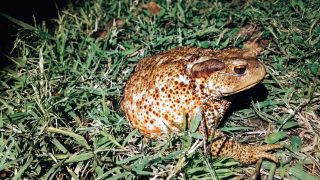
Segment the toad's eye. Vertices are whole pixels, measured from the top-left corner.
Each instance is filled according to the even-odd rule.
[[[243,75],[245,72],[247,67],[244,65],[238,65],[240,66],[235,66],[234,68],[234,72],[239,75]]]

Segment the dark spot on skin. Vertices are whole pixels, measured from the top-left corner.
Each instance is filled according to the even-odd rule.
[[[154,120],[150,120],[150,123],[153,124],[154,124]]]
[[[188,61],[192,62],[200,58],[199,57],[199,56],[195,54],[192,54],[190,58],[189,57]]]
[[[168,116],[169,115],[165,114],[164,117],[167,121],[168,120]]]
[[[154,87],[154,82],[150,82],[149,85],[150,88]]]

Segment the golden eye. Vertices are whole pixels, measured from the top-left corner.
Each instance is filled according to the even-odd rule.
[[[243,75],[245,72],[247,67],[244,65],[238,65],[240,66],[236,66],[234,67],[234,71],[236,74]]]

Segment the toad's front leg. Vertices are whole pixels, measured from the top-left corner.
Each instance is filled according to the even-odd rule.
[[[215,101],[210,99],[207,99],[204,104],[202,108],[203,116],[201,123],[200,129],[203,135],[204,139],[203,138],[204,144],[204,152],[206,153],[209,151],[207,145],[208,136],[211,136],[213,131],[214,131],[219,124],[222,117],[228,107],[230,103],[228,101],[222,100]]]

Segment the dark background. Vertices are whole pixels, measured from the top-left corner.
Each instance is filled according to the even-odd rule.
[[[64,9],[73,5],[76,0],[8,0],[0,3],[0,12],[22,21],[31,25],[34,26],[34,17],[36,20],[37,24],[39,24],[43,21],[46,21],[46,23],[50,23],[51,20],[57,18],[58,12]],[[16,35],[17,32],[20,27],[8,20],[0,16],[0,68],[7,66],[10,62],[6,56],[12,56],[15,54],[11,53]]]

